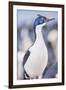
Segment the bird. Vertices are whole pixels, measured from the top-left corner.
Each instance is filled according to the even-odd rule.
[[[57,77],[58,67],[58,63],[57,62],[53,64],[49,67],[47,69],[43,76],[43,78],[53,78]]]
[[[43,27],[47,26],[47,22],[48,22],[55,19],[56,18],[49,18],[45,16],[43,16],[39,14],[38,14],[34,22],[34,26],[35,40],[31,47],[27,50],[24,56],[23,60],[24,74],[24,79],[38,79],[42,78],[43,71],[44,71],[47,65],[48,61],[48,51],[44,40],[43,37],[42,33]]]
[[[55,64],[56,62],[58,64],[58,30],[57,29],[53,29],[53,30],[49,32],[48,37],[48,42],[51,44],[55,58],[53,65],[50,67],[49,68],[46,73],[44,77],[44,78],[48,77],[46,78],[51,78],[54,74],[54,78],[55,76],[57,79],[58,75],[58,65]],[[52,74],[49,72],[54,72]],[[52,37],[53,37],[53,38],[52,39]]]

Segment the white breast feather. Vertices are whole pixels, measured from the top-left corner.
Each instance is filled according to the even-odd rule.
[[[46,67],[48,60],[48,54],[46,46],[41,33],[37,34],[40,36],[37,36],[37,38],[33,46],[29,49],[30,51],[30,55],[24,67],[27,73],[30,77],[40,76],[43,72]],[[39,31],[39,30],[38,29],[38,31]]]

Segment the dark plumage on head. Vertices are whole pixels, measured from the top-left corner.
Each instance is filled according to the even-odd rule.
[[[36,26],[44,23],[45,21],[44,17],[40,15],[37,15],[39,16],[35,19],[34,24],[34,26]]]
[[[41,14],[36,15],[39,16],[35,19],[34,24],[34,30],[36,26],[44,23],[52,20],[56,18],[53,18],[49,19],[48,17],[40,15]]]

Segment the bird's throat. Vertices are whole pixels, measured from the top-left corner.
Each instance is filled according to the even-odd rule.
[[[42,32],[41,30],[36,30],[36,39],[40,40],[41,39],[42,41],[43,37]]]

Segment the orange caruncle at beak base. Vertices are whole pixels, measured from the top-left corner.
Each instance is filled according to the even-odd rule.
[[[45,18],[47,22],[50,18],[44,16],[44,20]]]

